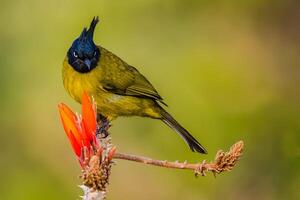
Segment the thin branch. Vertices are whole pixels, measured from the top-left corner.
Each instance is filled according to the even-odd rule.
[[[244,144],[242,140],[233,145],[227,153],[221,150],[217,152],[214,162],[208,163],[205,160],[201,163],[187,163],[187,161],[183,162],[177,162],[179,161],[172,162],[164,160],[158,160],[146,157],[140,156],[121,153],[115,153],[113,157],[115,159],[119,159],[137,162],[161,167],[177,169],[183,169],[194,170],[195,175],[200,175],[205,176],[205,171],[210,171],[214,173],[214,174],[218,174],[224,171],[230,171],[235,165],[242,154]]]

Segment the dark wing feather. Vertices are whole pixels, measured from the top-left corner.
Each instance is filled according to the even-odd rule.
[[[117,74],[118,77],[116,77],[113,79],[109,79],[107,78],[101,83],[104,89],[105,89],[116,94],[123,95],[134,96],[142,98],[150,98],[154,100],[158,101],[165,105],[166,105],[163,101],[162,97],[161,97],[152,85],[143,75],[138,72],[138,70],[131,66],[127,65],[124,70],[120,70]]]

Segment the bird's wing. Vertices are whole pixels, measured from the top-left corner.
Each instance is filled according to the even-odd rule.
[[[105,76],[108,78],[103,79],[101,83],[101,84],[105,90],[112,92],[116,94],[123,95],[134,96],[144,98],[150,98],[160,102],[166,105],[163,101],[162,97],[160,96],[156,90],[148,80],[141,74],[140,74],[138,70],[131,66],[127,65],[126,66],[122,66],[122,68],[117,70],[118,72],[110,76]]]

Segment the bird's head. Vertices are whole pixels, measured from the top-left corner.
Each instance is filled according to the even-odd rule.
[[[94,69],[97,65],[98,62],[100,58],[100,50],[95,44],[93,40],[94,31],[97,24],[99,22],[98,17],[94,17],[90,25],[89,29],[85,28],[83,30],[80,36],[74,41],[67,54],[69,64],[77,71],[81,73],[87,73]]]

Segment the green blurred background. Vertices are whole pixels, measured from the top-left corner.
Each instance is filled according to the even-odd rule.
[[[93,16],[99,15],[101,22],[95,31],[95,41],[118,55],[132,65],[137,67],[154,85],[169,105],[168,110],[208,149],[209,154],[204,156],[190,152],[182,140],[167,127],[158,121],[136,118],[122,118],[113,122],[112,134],[113,140],[119,151],[144,155],[160,159],[198,161],[203,159],[212,160],[218,149],[226,149],[235,142],[241,139],[245,141],[245,153],[235,169],[214,178],[211,174],[207,177],[194,178],[190,171],[171,170],[122,161],[118,161],[113,168],[109,190],[109,199],[193,199],[211,200],[218,199],[241,200],[259,199],[263,200],[286,199],[300,199],[300,163],[300,5],[299,1],[281,0],[210,1],[182,0],[143,0],[110,1],[106,0],[82,1],[1,0],[0,16],[0,74],[1,104],[0,127],[1,132],[0,147],[0,199],[6,200],[59,199],[78,199],[81,192],[77,185],[81,183],[77,176],[80,172],[80,167],[71,149],[59,120],[57,104],[63,101],[76,110],[80,108],[67,94],[63,87],[61,77],[62,62],[71,43],[90,22]]]

